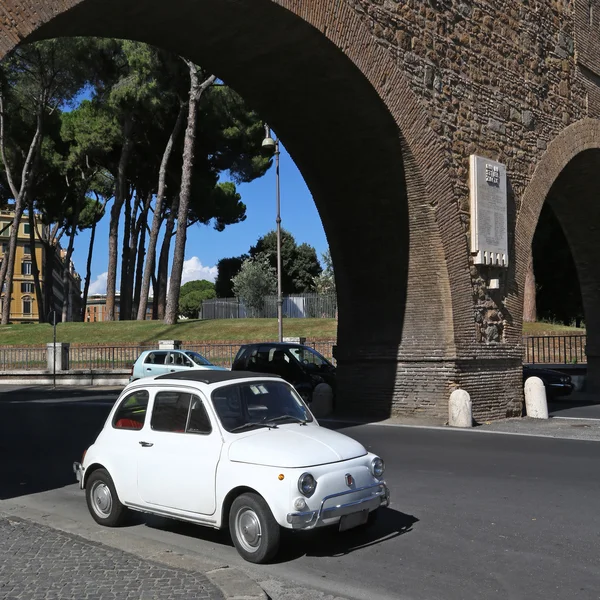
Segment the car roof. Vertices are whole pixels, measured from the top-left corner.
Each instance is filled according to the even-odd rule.
[[[258,342],[246,344],[242,344],[241,348],[244,348],[258,346],[283,347],[281,348],[296,347],[310,347],[308,346],[297,343],[291,342],[270,342],[266,341],[264,342]]]
[[[264,378],[282,379],[279,375],[263,373],[258,373],[246,371],[229,371],[197,370],[191,371],[182,371],[160,375],[154,378],[155,381],[166,380],[188,380],[200,382],[207,384],[220,383],[238,379],[266,379]]]

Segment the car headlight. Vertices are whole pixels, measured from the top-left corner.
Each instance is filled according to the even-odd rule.
[[[569,383],[570,381],[570,377],[566,376],[565,377],[561,377],[561,382],[564,383]]]
[[[375,457],[371,462],[370,469],[373,476],[379,478],[382,476],[385,470],[385,465],[383,460],[379,457]]]
[[[299,477],[298,484],[298,489],[304,496],[308,497],[312,496],[316,488],[317,483],[313,476],[309,473],[304,473]]]

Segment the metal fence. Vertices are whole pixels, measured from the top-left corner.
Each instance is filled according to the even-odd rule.
[[[220,298],[202,301],[199,317],[206,320],[240,318],[277,318],[277,296],[266,296],[264,300],[264,305],[262,309],[258,310],[247,307],[241,298]],[[307,293],[296,295],[284,296],[282,308],[283,316],[289,318],[335,318],[337,313],[337,299],[334,294],[324,295]]]
[[[47,351],[46,347],[28,347],[24,348],[6,347],[0,349],[0,371],[16,369],[20,370],[24,369],[28,370],[47,369]]]
[[[561,336],[523,336],[524,356],[523,362],[533,364],[587,364],[586,347],[586,335],[565,335]]]
[[[71,369],[109,370],[114,369],[126,369],[131,367],[142,351],[155,346],[146,346],[71,346],[69,350],[69,365]]]
[[[561,336],[523,336],[523,359],[526,364],[586,364],[586,335],[565,335]],[[105,370],[130,368],[143,350],[157,347],[153,344],[125,346],[71,346],[69,350],[69,363],[71,369]],[[19,369],[31,370],[47,368],[47,347],[2,347],[0,351],[0,371]],[[210,343],[192,344],[183,343],[181,348],[199,352],[215,365],[230,368],[240,347],[240,343]],[[335,364],[333,354],[334,340],[309,341],[305,344],[313,348]]]

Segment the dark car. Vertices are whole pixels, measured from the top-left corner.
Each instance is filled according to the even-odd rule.
[[[546,391],[548,397],[568,396],[573,391],[574,387],[570,376],[556,370],[541,368],[530,365],[523,365],[523,380],[525,381],[530,377],[538,377],[543,381]]]
[[[233,362],[232,371],[241,370],[262,373],[270,373],[279,375],[294,386],[306,402],[311,402],[313,392],[317,385],[325,383],[331,387],[333,395],[335,395],[335,366],[314,349],[308,346],[292,343],[266,343],[250,344],[241,346]]]

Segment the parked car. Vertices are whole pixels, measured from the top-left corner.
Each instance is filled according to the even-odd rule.
[[[314,349],[305,345],[290,343],[278,343],[264,342],[241,346],[233,362],[232,371],[249,371],[257,373],[270,373],[279,375],[295,387],[305,402],[310,403],[315,389],[319,384],[327,384],[331,389],[331,393],[335,396],[335,366]]]
[[[113,407],[100,434],[73,469],[85,495],[90,514],[98,524],[115,527],[122,523],[129,509],[192,522],[218,529],[227,528],[240,555],[250,562],[263,563],[274,557],[278,549],[281,529],[304,530],[334,525],[341,531],[369,524],[381,506],[389,506],[389,491],[383,478],[384,464],[381,458],[369,452],[358,442],[340,433],[321,427],[294,388],[278,376],[239,372],[188,370],[128,383]]]
[[[213,364],[200,354],[196,352],[187,350],[148,350],[142,352],[133,365],[129,382],[132,382],[143,377],[154,376],[182,371],[187,371],[191,369],[210,370],[227,370],[222,367],[217,366]]]
[[[543,381],[546,391],[547,397],[569,396],[575,387],[570,376],[559,371],[530,365],[523,365],[523,380],[525,381],[530,377],[534,376],[538,377]]]

